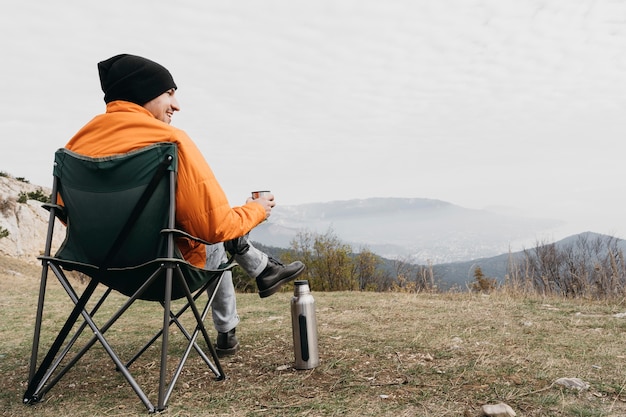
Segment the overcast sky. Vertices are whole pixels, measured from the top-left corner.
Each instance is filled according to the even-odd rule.
[[[142,55],[168,67],[179,87],[177,95],[182,108],[172,122],[196,140],[234,206],[243,202],[252,189],[272,189],[280,205],[374,197],[418,197],[439,199],[472,209],[502,207],[522,214],[567,220],[575,232],[592,231],[626,237],[624,167],[624,141],[626,123],[626,2],[607,0],[312,0],[186,1],[116,0],[93,2],[81,0],[23,1],[6,4],[0,15],[2,95],[0,117],[3,147],[0,157],[0,170],[50,187],[53,152],[104,107],[95,64],[120,52]]]

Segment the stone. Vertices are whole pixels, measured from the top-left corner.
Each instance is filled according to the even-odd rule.
[[[591,385],[584,381],[579,378],[560,378],[555,381],[555,384],[563,386],[570,389],[581,391],[586,391]]]
[[[482,412],[484,416],[491,417],[513,417],[517,415],[515,411],[508,405],[504,403],[500,403],[498,404],[488,404],[482,406]]]

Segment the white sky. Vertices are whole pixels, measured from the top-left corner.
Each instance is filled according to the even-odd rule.
[[[118,53],[134,53],[155,60],[170,69],[179,87],[177,94],[183,110],[173,120],[198,143],[234,206],[243,202],[252,189],[272,189],[280,205],[374,197],[419,197],[439,199],[470,208],[502,206],[521,214],[568,220],[573,232],[592,231],[626,237],[623,141],[626,129],[626,2],[610,0],[288,0],[206,1],[110,0],[106,2],[25,0],[4,5],[0,18],[2,98],[0,102],[1,170],[43,186],[51,186],[52,155],[89,119],[104,110],[96,63]]]

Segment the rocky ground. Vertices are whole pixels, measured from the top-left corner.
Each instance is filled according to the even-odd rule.
[[[7,176],[0,176],[0,231],[7,230],[9,235],[0,239],[0,254],[25,260],[29,262],[36,262],[36,258],[44,251],[49,214],[42,206],[42,202],[34,200],[28,200],[23,203],[18,202],[21,193],[34,193],[40,190],[47,195],[51,190]],[[59,246],[63,238],[63,225],[57,224],[54,241],[54,248]]]

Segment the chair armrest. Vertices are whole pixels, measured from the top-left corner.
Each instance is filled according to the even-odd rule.
[[[209,242],[200,238],[194,236],[188,233],[178,229],[171,229],[167,228],[161,230],[162,235],[163,234],[171,233],[176,237],[184,237],[200,243],[202,243],[206,245],[212,245],[216,243],[212,242]]]
[[[43,202],[42,207],[48,211],[52,211],[53,208],[54,210],[55,217],[57,217],[63,224],[67,224],[67,214],[65,210],[65,207],[57,204],[48,203],[44,203]]]
[[[215,245],[216,243],[209,242],[200,238],[194,236],[188,233],[178,229],[173,229],[167,228],[161,230],[161,233],[164,234],[170,233],[174,235],[174,237],[182,237],[190,239],[194,241],[202,243],[206,245]],[[233,256],[229,256],[226,262],[219,265],[218,269],[231,269],[239,265],[235,260]]]

